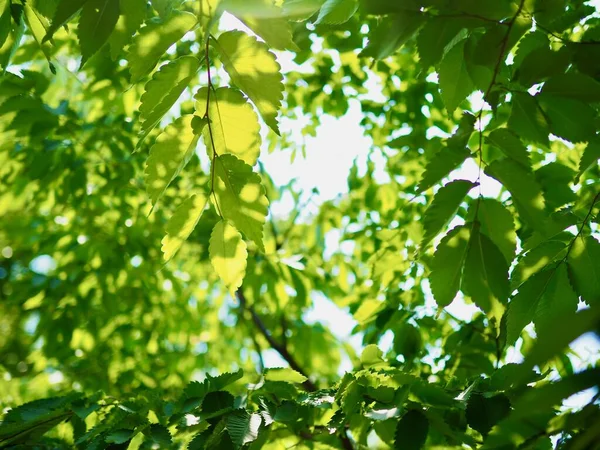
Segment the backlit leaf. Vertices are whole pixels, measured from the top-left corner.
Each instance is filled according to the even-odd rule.
[[[319,24],[323,23],[326,24],[339,24],[348,21],[358,9],[358,0],[326,0],[324,4],[321,7],[316,23]]]
[[[481,227],[481,232],[484,234],[495,244],[505,257],[507,263],[510,265],[514,259],[516,247],[516,235],[513,216],[503,204],[495,199],[487,198],[478,199],[479,204],[477,210],[477,219],[480,223]]]
[[[241,235],[235,227],[224,220],[220,220],[215,226],[211,234],[209,245],[209,254],[211,263],[220,279],[221,279],[232,295],[234,295],[236,290],[241,286],[246,271],[247,259],[248,254],[246,244],[243,240]]]
[[[307,379],[305,376],[294,370],[289,368],[271,368],[266,370],[264,376],[265,380],[272,381],[277,381],[300,384],[305,382]]]
[[[165,262],[168,262],[175,254],[193,231],[197,224],[208,202],[208,198],[201,194],[194,194],[183,202],[176,210],[168,222],[165,229],[167,234],[162,240],[162,250]]]
[[[569,98],[586,102],[600,102],[600,82],[586,75],[574,72],[567,72],[551,78],[543,85],[542,92],[546,94],[552,94],[557,96]]]
[[[52,38],[53,34],[62,26],[66,24],[73,16],[81,10],[81,8],[90,0],[60,0],[60,1],[56,9],[50,26],[44,39],[45,40]]]
[[[574,242],[568,256],[569,271],[572,282],[578,294],[582,296],[585,301],[592,305],[600,301],[600,244],[593,236],[579,236]]]
[[[106,43],[112,32],[119,18],[120,11],[119,6],[119,0],[88,0],[83,7],[80,18],[77,33],[81,49],[82,57],[81,66],[92,56]]]
[[[536,99],[528,94],[522,93],[513,93],[512,98],[512,111],[508,123],[508,128],[516,133],[523,139],[527,141],[541,144],[547,146],[549,141],[548,134],[549,133],[547,120],[538,104]]]
[[[566,252],[566,244],[558,240],[549,240],[528,251],[524,256],[520,257],[517,264],[513,270],[511,276],[511,283],[513,288],[517,288],[534,274],[541,271],[548,266],[558,261],[563,258]]]
[[[147,4],[146,0],[120,0],[120,16],[108,40],[110,47],[110,53],[113,60],[116,60],[123,51],[124,47],[130,43],[133,36],[142,24],[146,16],[146,8]]]
[[[393,54],[409,40],[418,30],[425,20],[421,13],[413,11],[404,11],[400,13],[392,14],[382,18],[376,28],[369,33],[368,43],[361,53],[361,56],[370,57],[377,59],[383,59]]]
[[[531,170],[531,163],[529,158],[529,154],[526,147],[516,135],[507,129],[502,128],[492,131],[486,138],[486,142],[498,148],[508,157],[513,159],[523,165],[526,169]]]
[[[439,72],[439,82],[442,98],[450,116],[458,106],[475,89],[468,72],[464,52],[465,40],[462,40],[449,50],[440,63]]]

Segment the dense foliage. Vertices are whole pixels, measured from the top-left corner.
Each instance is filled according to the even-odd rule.
[[[599,355],[582,362],[568,347],[579,336],[600,331],[600,248],[598,225],[600,202],[600,18],[594,7],[578,0],[0,0],[0,412],[0,448],[75,448],[300,449],[420,448],[585,449],[600,448]],[[260,152],[288,152],[292,160],[312,151],[302,138],[315,135],[324,116],[344,117],[354,105],[360,105],[362,129],[372,144],[365,165],[357,161],[348,176],[348,192],[320,205],[316,214],[305,213],[311,196],[295,184],[276,185],[260,161]],[[360,349],[306,318],[318,299],[326,299],[353,316]],[[453,302],[476,305],[477,311],[469,321],[453,316],[446,308]],[[273,216],[268,209],[284,199],[295,203],[288,217]],[[592,393],[576,407],[565,407],[564,399],[590,388]],[[275,353],[285,367],[272,367]]]

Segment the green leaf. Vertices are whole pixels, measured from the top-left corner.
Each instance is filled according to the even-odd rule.
[[[152,424],[149,428],[149,435],[152,440],[157,444],[163,448],[172,445],[172,437],[168,429],[164,426],[160,424]]]
[[[470,24],[468,20],[443,17],[435,17],[428,20],[420,32],[417,38],[417,46],[421,64],[426,67],[437,65],[444,55],[446,47],[461,30]]]
[[[51,71],[55,73],[54,65],[49,61],[52,53],[52,47],[49,42],[43,41],[49,27],[48,20],[32,7],[29,3],[25,3],[24,8],[24,14],[27,25],[43,53],[49,63]]]
[[[439,84],[442,98],[450,116],[464,99],[474,91],[475,87],[468,73],[465,57],[464,50],[466,40],[462,40],[451,48],[446,54],[440,64],[439,71]]]
[[[444,147],[433,156],[426,166],[421,180],[417,188],[417,192],[422,192],[440,181],[451,172],[459,167],[464,162],[466,158],[470,156],[470,151],[465,147]]]
[[[592,305],[600,301],[600,244],[593,236],[579,236],[573,243],[568,257],[569,273],[573,284],[578,294],[582,296],[585,301]]]
[[[279,135],[277,116],[283,96],[283,78],[280,72],[280,66],[277,62],[274,54],[268,50],[267,46],[256,39],[240,31],[229,31],[222,34],[217,41],[217,46],[225,69],[233,81],[250,99],[256,106],[266,124]]]
[[[113,31],[108,40],[110,48],[110,53],[113,60],[116,60],[123,51],[124,47],[130,43],[133,36],[138,30],[144,21],[146,14],[146,8],[147,4],[146,0],[120,0],[120,16],[115,26]]]
[[[517,264],[511,274],[511,284],[513,289],[517,288],[534,274],[540,271],[563,258],[566,251],[566,244],[557,240],[549,240],[542,243],[536,247],[528,251],[524,256],[520,257]]]
[[[570,184],[575,175],[575,171],[568,167],[558,162],[552,162],[541,167],[535,172],[535,176],[542,187],[544,193],[544,197],[546,201],[546,206],[549,211],[554,211],[566,204],[577,201],[577,196],[573,191]]]
[[[308,19],[318,11],[325,1],[326,0],[284,0],[283,7],[283,15],[291,19],[300,21]]]
[[[516,133],[522,138],[528,141],[548,146],[549,141],[548,137],[549,131],[547,121],[535,98],[525,93],[516,92],[512,94],[512,111],[508,123],[508,128]]]
[[[253,172],[251,167],[235,156],[226,154],[213,159],[214,171],[217,178],[213,181],[216,199],[217,210],[222,214],[223,218],[230,220],[239,230],[256,243],[260,250],[264,252],[263,235],[263,228],[268,210],[268,201],[259,175]]]
[[[299,384],[304,383],[308,378],[293,369],[287,368],[271,368],[266,370],[264,374],[265,380],[270,381],[278,381],[290,383],[295,383]]]
[[[89,0],[61,0],[57,7],[51,24],[47,31],[44,41],[51,39],[53,35],[59,28],[67,23]]]
[[[423,218],[424,236],[421,245],[421,249],[425,248],[429,242],[447,226],[455,215],[468,192],[478,184],[463,180],[456,180],[447,184],[436,193],[432,202],[426,210]]]
[[[543,111],[547,119],[549,126],[549,130],[554,134],[575,143],[587,141],[595,137],[596,127],[595,123],[596,111],[585,102],[543,93],[539,96],[539,104]]]
[[[564,47],[557,51],[553,51],[547,45],[541,48],[536,48],[526,55],[518,69],[515,78],[523,85],[528,87],[534,84],[539,83],[552,76],[564,72],[570,61],[570,52]]]
[[[201,194],[194,194],[184,201],[176,210],[173,215],[169,220],[165,228],[167,234],[162,240],[162,250],[165,262],[168,262],[176,253],[194,230],[208,202],[208,198]]]
[[[501,252],[491,240],[480,232],[480,222],[475,222],[471,231],[467,257],[466,257],[462,283],[465,291],[472,299],[474,303],[491,317],[496,317],[499,323],[504,309],[502,305],[506,302],[510,293],[508,273],[509,266]]]
[[[578,304],[578,297],[573,290],[568,276],[566,264],[560,264],[556,269],[555,274],[549,282],[545,292],[538,304],[533,319],[538,335],[542,336],[556,332],[557,327],[570,316],[575,315]]]
[[[175,11],[163,20],[165,21],[150,23],[140,29],[139,33],[134,37],[132,43],[129,48],[128,55],[129,67],[131,75],[131,82],[135,83],[145,76],[155,67],[159,60],[165,53],[170,46],[181,39],[185,34],[196,26],[197,20],[195,15],[187,12]]]
[[[1,49],[9,34],[11,26],[10,0],[0,0],[0,47]]]
[[[326,0],[321,8],[317,19],[316,24],[340,24],[348,21],[356,12],[358,8],[358,0]]]
[[[545,212],[545,204],[541,188],[526,169],[522,165],[511,159],[495,160],[486,168],[485,172],[490,176],[497,180],[511,193],[512,199],[522,219],[536,230],[544,232],[546,229],[548,218]]]
[[[421,411],[415,410],[411,410],[402,416],[396,428],[394,443],[394,449],[399,450],[418,450],[424,447],[428,435],[429,427],[429,422],[426,416]]]
[[[139,109],[142,122],[141,127],[142,132],[145,136],[159,123],[162,118],[176,102],[184,91],[196,77],[198,71],[200,67],[200,63],[197,58],[190,56],[183,56],[161,67],[145,85],[145,91],[141,98],[141,104]]]
[[[193,115],[186,115],[181,117],[167,127],[158,137],[150,150],[150,154],[146,162],[146,168],[144,173],[146,188],[154,206],[156,204],[167,188],[189,161],[193,155],[202,129],[206,124],[205,120]]]
[[[120,11],[119,6],[119,0],[88,0],[83,7],[81,14],[77,31],[77,35],[80,43],[82,57],[81,66],[105,44],[110,36],[119,18]]]
[[[547,94],[552,94],[558,96],[582,101],[586,103],[595,102],[600,102],[600,82],[584,74],[573,72],[570,72],[558,75],[551,78],[545,83],[542,89],[542,93]]]
[[[493,130],[486,138],[487,143],[496,147],[502,151],[506,156],[518,162],[528,170],[531,170],[531,163],[527,149],[516,134],[505,128]]]
[[[361,354],[360,360],[362,365],[366,368],[373,367],[377,367],[384,364],[383,356],[383,352],[374,344],[368,344],[363,350]]]
[[[376,59],[383,59],[394,54],[402,46],[416,33],[423,23],[425,19],[420,12],[408,11],[403,11],[402,13],[392,14],[381,19],[377,27],[369,33],[369,39],[367,44],[360,54],[360,56],[369,57]]]
[[[584,151],[579,164],[579,171],[577,175],[577,178],[581,177],[582,174],[595,164],[596,164],[600,158],[600,140],[595,140],[589,142]]]
[[[467,254],[470,232],[469,226],[459,226],[450,231],[442,240],[438,246],[431,264],[431,273],[429,277],[432,293],[439,307],[446,307],[453,301],[459,289],[460,289],[463,267]]]
[[[233,296],[236,290],[241,286],[246,270],[248,254],[246,244],[243,240],[241,235],[237,229],[226,221],[221,219],[215,226],[212,231],[209,243],[209,254],[211,262],[217,274]]]
[[[477,219],[480,223],[481,227],[481,232],[485,235],[495,244],[505,257],[506,262],[510,265],[514,259],[516,247],[516,235],[513,216],[503,204],[495,199],[487,198],[478,199],[479,205],[477,211]],[[475,220],[474,216],[471,220]]]
[[[467,404],[466,415],[467,421],[470,427],[478,431],[485,437],[493,427],[495,425],[507,416],[508,416],[511,410],[511,405],[510,401],[506,395],[500,394],[490,397],[485,397],[478,393],[471,395]]]
[[[251,105],[239,90],[231,88],[220,88],[210,91],[210,98],[208,88],[201,88],[195,96],[197,112],[205,111],[207,100],[209,100],[208,114],[210,119],[211,127],[204,130],[203,136],[209,157],[213,158],[213,150],[217,155],[232,154],[251,166],[256,165],[260,152],[261,138],[258,117]]]
[[[240,448],[245,444],[252,442],[257,439],[260,426],[262,422],[261,416],[257,413],[249,414],[246,411],[242,410],[230,414],[227,418],[227,430],[232,441],[236,448]]]

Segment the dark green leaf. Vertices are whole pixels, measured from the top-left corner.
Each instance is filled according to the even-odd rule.
[[[426,416],[421,412],[417,410],[410,410],[401,418],[397,425],[395,433],[394,448],[397,450],[418,450],[423,448],[427,439],[429,428],[429,422]]]

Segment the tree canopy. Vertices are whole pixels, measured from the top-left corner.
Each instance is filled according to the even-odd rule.
[[[591,3],[571,0],[0,0],[0,448],[55,449],[430,449],[597,449],[600,441],[599,355],[577,356],[569,344],[600,332],[600,114],[600,14]],[[305,138],[317,135],[324,117],[345,117],[358,104],[361,129],[370,144],[348,174],[346,191],[308,211],[312,196],[294,182],[278,184],[261,158],[274,151],[288,154],[290,165],[312,151]],[[318,301],[330,302],[340,316],[351,313],[359,346],[337,336],[328,326],[307,316]],[[451,304],[467,304],[475,312],[466,320],[451,313]],[[285,201],[294,205],[289,215],[272,214],[272,206]],[[582,391],[584,400],[570,407],[564,400]]]

